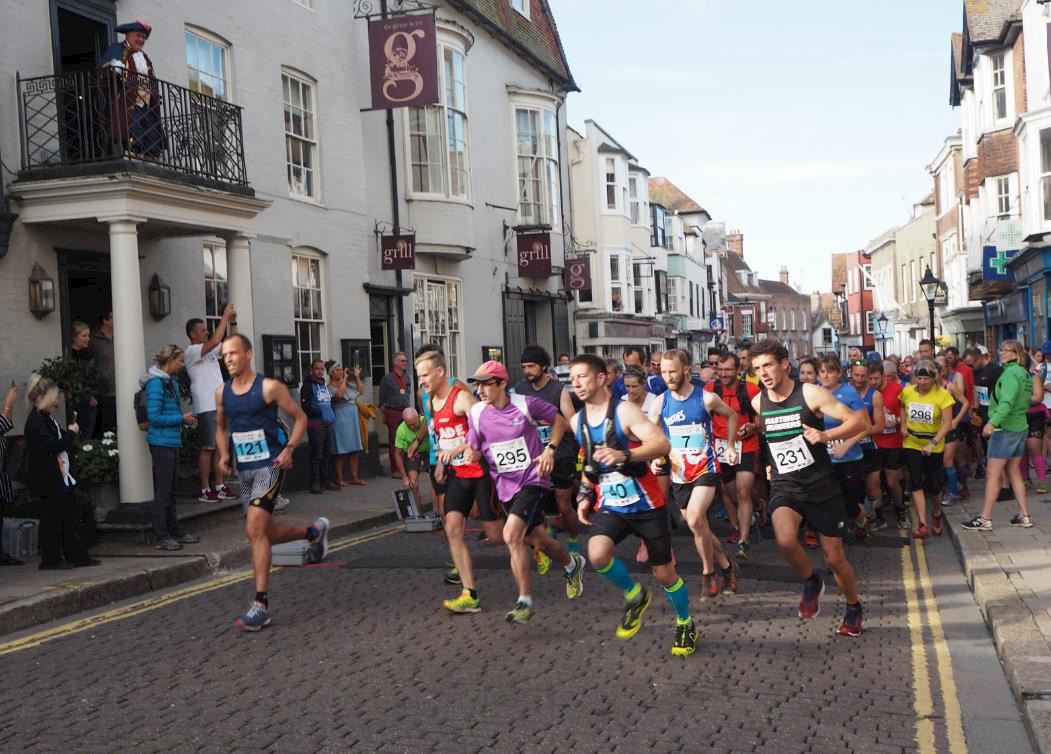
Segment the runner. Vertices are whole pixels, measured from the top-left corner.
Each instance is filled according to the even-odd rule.
[[[215,390],[216,416],[216,448],[220,454],[218,466],[224,477],[231,472],[230,448],[232,444],[237,459],[242,507],[246,510],[246,534],[250,542],[256,594],[247,611],[235,620],[235,625],[243,631],[256,632],[271,623],[268,589],[272,545],[306,538],[312,546],[315,563],[322,561],[327,554],[328,518],[320,517],[307,527],[273,521],[273,512],[287,468],[291,468],[293,451],[306,433],[307,418],[298,401],[294,400],[284,384],[256,373],[252,366],[253,349],[250,341],[244,335],[234,334],[223,342],[220,352],[231,379]],[[279,409],[295,421],[290,438],[278,418]]]
[[[935,534],[940,536],[942,529],[940,496],[942,489],[942,455],[944,448],[944,439],[951,429],[954,400],[950,393],[936,384],[938,366],[930,359],[919,359],[912,370],[912,383],[902,391],[900,398],[903,433],[903,458],[911,480],[912,498],[916,512],[918,525],[913,534],[914,538],[924,540],[931,536],[926,521],[928,495],[932,503],[932,526]]]
[[[784,558],[804,580],[803,594],[799,607],[800,618],[811,619],[819,614],[819,600],[825,589],[824,581],[815,572],[797,536],[800,523],[805,521],[817,530],[824,557],[847,601],[846,614],[838,630],[839,635],[857,636],[862,633],[863,610],[858,595],[854,571],[845,555],[842,539],[845,529],[843,495],[834,477],[826,443],[854,437],[865,428],[864,416],[843,406],[826,388],[792,381],[789,376],[790,366],[787,349],[779,342],[768,339],[755,344],[751,352],[751,363],[766,390],[751,401],[759,416],[761,431],[765,437],[764,452],[772,474],[769,503],[776,536]],[[832,429],[824,430],[824,417],[830,417],[843,423]]]
[[[569,425],[556,406],[545,399],[507,394],[508,372],[499,361],[487,361],[467,381],[476,384],[483,402],[471,406],[466,444],[485,455],[507,520],[503,528],[504,540],[510,552],[511,567],[519,593],[515,606],[506,616],[507,622],[526,623],[534,614],[530,583],[530,546],[542,550],[552,560],[561,564],[565,572],[567,598],[574,599],[582,595],[585,560],[579,553],[570,554],[558,541],[548,536],[544,512],[545,501],[551,494],[551,482],[547,479],[557,464],[558,453]],[[546,442],[540,437],[541,426],[549,431]],[[561,390],[560,383],[552,383]]]
[[[718,370],[718,382],[710,382],[703,389],[715,393],[737,414],[737,430],[734,440],[737,458],[736,464],[728,463],[727,452],[729,445],[727,421],[721,414],[712,415],[712,423],[717,457],[721,467],[721,477],[724,503],[729,513],[736,511],[736,521],[731,534],[736,530],[737,560],[749,560],[748,545],[749,533],[753,526],[753,490],[759,447],[756,420],[750,401],[760,392],[759,387],[740,379],[741,362],[735,353],[720,356]]]
[[[837,479],[843,492],[847,514],[858,538],[866,537],[868,520],[862,504],[864,499],[863,452],[859,443],[866,433],[860,434],[829,442],[828,453]],[[865,407],[861,398],[851,384],[841,381],[842,375],[840,361],[836,355],[827,355],[819,361],[819,380],[821,385],[831,392],[835,399],[863,417]],[[840,425],[836,417],[825,415],[825,429],[832,430]]]
[[[540,345],[530,345],[524,349],[521,358],[521,366],[524,377],[514,388],[515,393],[523,396],[542,399],[554,406],[567,422],[575,413],[569,392],[549,374],[550,356]],[[578,448],[573,437],[569,436],[558,443],[554,467],[549,476],[554,487],[554,499],[562,519],[562,526],[568,536],[568,550],[575,554],[580,552],[579,526],[573,501],[573,489],[577,479],[576,462]],[[552,435],[552,422],[535,413],[538,418],[537,426],[542,444],[550,443]]]
[[[583,354],[571,361],[571,378],[574,391],[586,405],[571,422],[584,456],[584,477],[578,502],[578,516],[582,525],[592,527],[588,543],[588,557],[592,567],[623,593],[627,602],[623,618],[615,631],[618,638],[629,639],[638,632],[645,612],[652,600],[650,593],[630,576],[626,564],[614,556],[615,545],[633,534],[647,543],[649,561],[654,577],[663,587],[677,617],[676,632],[671,654],[678,656],[690,655],[696,650],[697,632],[690,614],[687,589],[672,563],[670,524],[664,498],[647,464],[641,463],[666,455],[670,449],[669,440],[629,401],[612,400],[603,360],[595,355]]]
[[[468,432],[467,415],[475,400],[468,391],[449,384],[445,356],[437,351],[426,351],[416,358],[417,379],[430,398],[432,419],[438,448],[438,467],[435,478],[446,485],[443,524],[453,562],[463,587],[460,596],[443,602],[443,608],[454,613],[471,613],[480,611],[480,603],[476,589],[470,552],[464,538],[466,520],[476,502],[483,521],[496,521],[497,517],[492,504],[492,483],[480,463],[463,457],[462,448]],[[497,542],[495,532],[489,538]]]
[[[910,525],[903,499],[903,473],[902,441],[900,423],[900,394],[903,388],[900,383],[890,377],[896,375],[896,367],[892,361],[881,362],[875,361],[870,364],[870,384],[879,391],[883,402],[884,429],[874,436],[887,488],[894,506],[898,529],[908,530]]]
[[[881,477],[881,458],[874,440],[885,429],[885,414],[882,394],[871,383],[870,376],[873,362],[858,360],[851,363],[850,382],[862,399],[869,419],[870,433],[859,444],[863,454],[860,471],[862,475],[864,487],[864,505],[869,531],[874,532],[887,528],[883,507]]]
[[[681,350],[671,350],[662,355],[661,370],[668,391],[657,397],[648,417],[669,436],[671,447],[669,455],[673,498],[685,512],[685,517],[693,535],[696,548],[702,560],[701,601],[717,597],[721,586],[716,580],[715,565],[719,564],[723,591],[732,594],[737,591],[737,565],[726,556],[718,539],[708,525],[708,511],[714,499],[720,471],[712,436],[712,417],[717,414],[727,423],[727,432],[737,437],[738,415],[714,393],[694,386],[689,380],[689,356]],[[726,448],[726,462],[732,469],[739,459],[736,444]],[[659,458],[651,464],[658,470],[663,464],[665,459]]]

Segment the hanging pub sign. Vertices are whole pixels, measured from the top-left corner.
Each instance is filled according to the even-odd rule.
[[[566,260],[565,277],[565,288],[570,291],[591,290],[592,284],[591,279],[590,258],[586,257]]]
[[[549,277],[551,273],[550,233],[545,232],[517,234],[518,267],[519,277]]]
[[[413,270],[415,266],[415,236],[411,234],[399,234],[395,235],[381,235],[381,270]]]
[[[374,20],[369,21],[369,45],[372,109],[382,109],[431,105],[439,102],[435,16],[429,13]]]

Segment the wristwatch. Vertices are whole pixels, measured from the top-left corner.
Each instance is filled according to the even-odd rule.
[[[550,442],[546,444],[545,449],[549,449],[553,451],[553,452],[557,451],[558,446],[555,444],[551,442]]]
[[[625,457],[624,464],[629,463],[631,460],[631,453],[630,449],[625,449],[624,451]]]

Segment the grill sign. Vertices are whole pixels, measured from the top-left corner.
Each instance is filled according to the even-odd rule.
[[[531,233],[517,235],[518,267],[520,277],[549,277],[551,273],[550,233]]]
[[[415,235],[382,235],[381,240],[381,270],[413,270],[415,265]]]
[[[439,102],[437,65],[436,28],[434,14],[400,16],[395,18],[369,21],[369,45],[372,109],[382,109],[431,105]]]

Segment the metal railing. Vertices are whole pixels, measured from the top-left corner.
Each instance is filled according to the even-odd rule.
[[[38,171],[121,161],[134,161],[183,174],[204,183],[247,186],[240,106],[165,81],[126,71],[109,68],[29,78],[16,77],[21,135],[22,169],[32,174]]]

